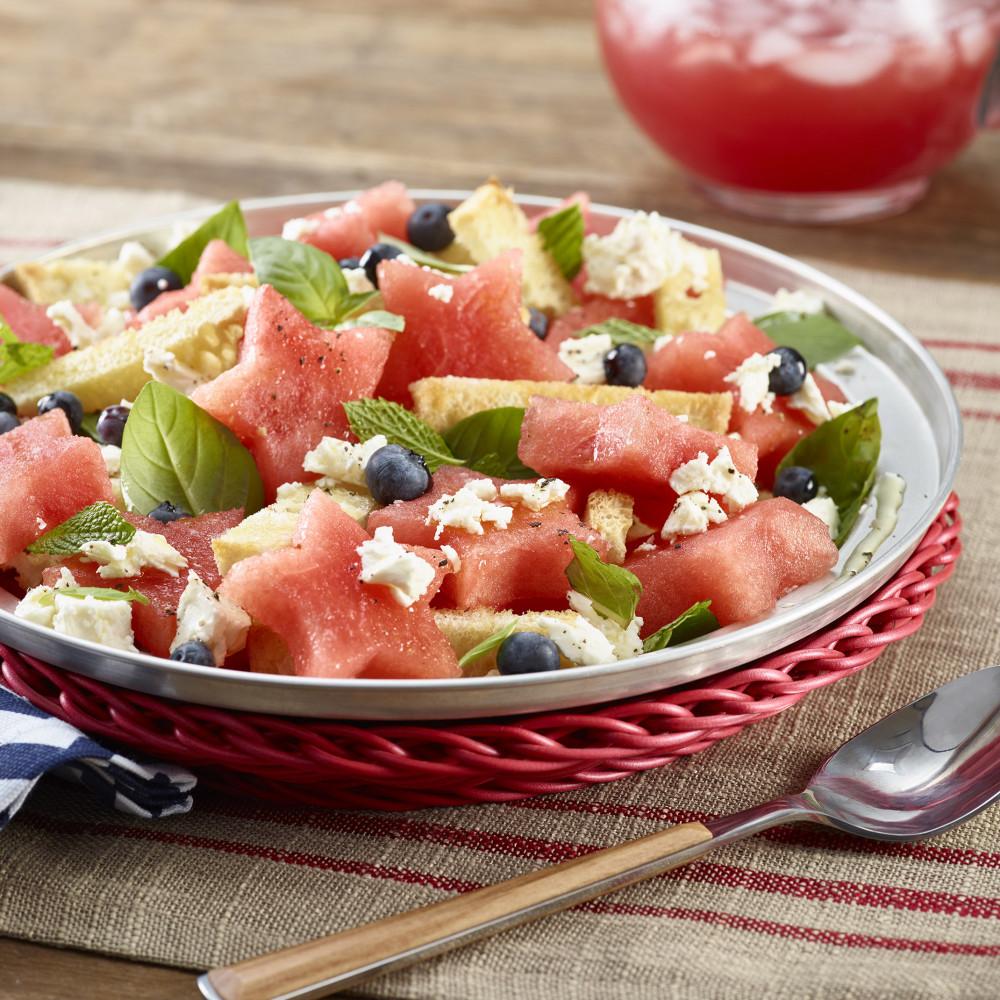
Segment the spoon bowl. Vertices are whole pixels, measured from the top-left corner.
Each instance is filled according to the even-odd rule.
[[[868,838],[905,841],[936,835],[979,813],[1000,796],[1000,664],[959,678],[903,707],[848,741],[822,763],[804,790],[704,824],[687,823],[423,907],[324,938],[207,972],[197,982],[206,1000],[303,1000],[322,996],[682,865],[710,851],[783,822],[810,820]]]

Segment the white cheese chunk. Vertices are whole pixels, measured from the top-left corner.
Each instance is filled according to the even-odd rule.
[[[830,529],[831,538],[835,538],[839,530],[839,512],[836,504],[832,498],[824,493],[823,493],[803,503],[802,507],[822,520]]]
[[[103,339],[101,334],[85,320],[72,301],[60,301],[49,305],[46,309],[46,315],[65,332],[68,340],[74,348],[85,348]]]
[[[137,577],[143,568],[149,567],[177,576],[180,569],[187,567],[187,559],[180,553],[160,534],[137,530],[131,540],[125,545],[112,543],[104,540],[88,542],[81,546],[81,555],[84,560],[102,563],[97,572],[103,579]]]
[[[445,527],[455,528],[474,534],[484,534],[483,522],[491,523],[500,529],[507,529],[513,514],[513,508],[489,502],[498,495],[496,489],[489,479],[470,481],[453,494],[444,494],[428,508],[427,524],[436,523],[435,541]]]
[[[374,453],[389,443],[384,435],[379,434],[361,443],[356,444],[332,437],[324,437],[317,447],[306,454],[303,464],[304,470],[321,474],[320,486],[329,486],[339,483],[346,483],[366,488],[365,471],[369,460]]]
[[[452,299],[454,292],[454,287],[450,284],[442,283],[430,287],[428,290],[428,295],[444,303],[449,303]]]
[[[700,451],[697,457],[678,467],[672,474],[669,481],[671,488],[679,495],[691,492],[703,492],[723,497],[731,511],[747,506],[758,498],[758,492],[752,480],[736,468],[728,448],[724,446],[710,463],[706,453]]]
[[[175,636],[170,645],[171,652],[184,643],[190,641],[203,642],[212,652],[216,666],[222,666],[228,654],[237,652],[244,648],[251,621],[250,616],[234,602],[216,593],[194,572],[189,571],[187,585],[180,598],[177,608],[177,624]]]
[[[537,512],[552,503],[564,500],[569,490],[569,485],[558,478],[538,479],[535,483],[508,483],[500,486],[500,497],[510,503],[520,503],[532,511]]]
[[[603,632],[579,614],[575,618],[568,622],[545,615],[540,615],[534,620],[554,642],[562,655],[577,664],[586,665],[614,662],[616,658],[614,648]]]
[[[129,278],[133,278],[138,274],[155,263],[155,257],[145,246],[136,241],[126,241],[120,246],[117,262]]]
[[[154,344],[145,346],[143,357],[143,370],[156,381],[167,385],[185,395],[189,395],[198,386],[210,380],[210,378],[196,369],[177,359],[174,353]]]
[[[616,659],[626,659],[641,654],[643,650],[643,641],[638,635],[644,620],[639,616],[634,616],[625,629],[613,620],[603,617],[595,610],[591,599],[575,590],[570,590],[566,596],[569,606],[604,635],[611,645]]]
[[[797,290],[791,291],[781,287],[774,295],[767,310],[768,313],[785,311],[812,314],[818,314],[824,312],[825,307],[824,300],[817,293],[804,290]]]
[[[295,218],[287,220],[283,225],[281,235],[283,239],[293,241],[298,241],[316,231],[319,226],[319,220],[314,218]]]
[[[388,586],[396,602],[405,607],[412,605],[424,594],[434,578],[436,572],[428,562],[393,539],[393,529],[389,526],[379,526],[375,531],[373,538],[364,542],[356,549],[361,557],[361,579],[363,583]]]
[[[775,353],[764,355],[754,353],[745,359],[735,370],[724,377],[725,381],[734,384],[739,391],[739,406],[747,412],[753,412],[759,405],[765,413],[771,413],[775,396],[768,386],[770,372],[781,364],[781,357]]]
[[[576,381],[583,384],[602,384],[606,382],[604,363],[605,356],[614,346],[613,340],[610,334],[593,334],[582,337],[570,337],[560,343],[558,349],[558,355],[561,361],[573,370],[576,376]]]
[[[453,573],[458,573],[461,569],[462,561],[456,549],[449,545],[445,544],[440,547],[448,562],[450,568]]]
[[[80,598],[62,595],[57,592],[54,600],[55,612],[52,623],[53,629],[60,634],[93,641],[106,646],[129,651],[136,651],[132,626],[132,607],[130,601],[106,600],[89,596]]]
[[[706,493],[701,491],[691,491],[679,496],[661,531],[661,538],[666,539],[703,533],[711,523],[720,523],[726,520],[727,516],[717,501]]]
[[[812,374],[808,372],[801,388],[786,398],[787,405],[791,408],[801,410],[812,423],[818,425],[830,419],[831,413]]]
[[[365,269],[361,267],[355,268],[345,268],[342,272],[347,283],[349,294],[362,294],[374,291],[375,287],[370,280]]]

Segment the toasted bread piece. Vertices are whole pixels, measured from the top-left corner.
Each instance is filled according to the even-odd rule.
[[[244,286],[255,288],[259,286],[259,282],[255,274],[251,272],[245,273],[235,273],[219,272],[203,275],[199,279],[199,287],[202,295],[224,288],[232,286],[240,287]]]
[[[527,406],[532,395],[537,395],[604,404],[613,404],[637,393],[649,396],[653,402],[678,416],[686,416],[692,425],[720,433],[728,431],[733,396],[729,393],[690,393],[673,390],[648,390],[641,388],[548,381],[484,379],[453,376],[423,378],[409,385],[416,414],[437,431],[444,431],[472,413],[503,406]]]
[[[657,327],[665,333],[676,334],[685,330],[701,330],[713,332],[719,328],[725,319],[726,306],[720,255],[717,250],[702,248],[685,241],[692,252],[703,256],[708,273],[698,277],[692,268],[685,266],[653,293],[655,314]]]
[[[627,494],[614,490],[595,490],[589,494],[583,518],[584,522],[603,536],[609,545],[607,562],[619,565],[624,563],[626,551],[626,539],[633,522],[634,499]]]
[[[575,611],[565,610],[518,614],[507,610],[496,611],[486,607],[466,610],[438,609],[434,611],[435,620],[450,642],[459,659],[470,650],[513,621],[518,623],[513,631],[529,631],[542,632],[543,628],[537,622],[542,615],[568,622],[574,621],[578,615]],[[466,667],[464,671],[465,676],[472,677],[483,676],[496,669],[496,650],[494,649]],[[562,668],[574,666],[573,662],[560,655]]]
[[[477,264],[493,258],[507,250],[518,248],[524,252],[522,280],[524,301],[527,306],[538,309],[551,316],[561,315],[575,304],[576,298],[571,285],[566,280],[551,254],[545,249],[540,234],[531,232],[527,216],[514,200],[512,192],[493,177],[450,213],[448,219],[456,238],[448,254],[449,261],[460,262],[463,257]]]
[[[103,303],[116,293],[128,291],[131,276],[127,269],[118,263],[77,258],[68,258],[49,261],[33,261],[17,264],[14,270],[15,280],[22,294],[32,301],[49,305],[62,301],[84,302],[97,301]]]
[[[251,515],[213,540],[212,546],[218,568],[224,577],[234,564],[248,557],[284,548],[291,544],[293,531],[299,514],[308,496],[316,487],[316,483],[290,483],[279,487],[275,502]],[[378,506],[369,494],[332,486],[325,490],[347,513],[363,526],[367,524],[368,514]]]
[[[123,399],[133,400],[151,377],[143,368],[146,348],[153,346],[172,353],[180,364],[195,370],[206,378],[212,378],[231,367],[235,362],[248,307],[248,295],[241,287],[227,287],[192,301],[186,312],[174,310],[137,329],[127,329],[121,334],[56,358],[44,367],[32,370],[9,381],[3,388],[16,402],[19,414],[33,414],[41,397],[57,389],[67,389],[79,396],[85,412],[100,410]]]

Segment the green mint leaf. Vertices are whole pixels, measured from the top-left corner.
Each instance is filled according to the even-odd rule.
[[[757,318],[754,323],[779,345],[792,347],[802,355],[810,369],[821,363],[830,361],[844,354],[856,346],[863,346],[863,341],[848,330],[830,315],[823,313],[804,313],[796,311],[782,311]]]
[[[77,554],[85,543],[93,541],[107,541],[113,544],[127,544],[134,536],[136,528],[124,518],[114,506],[105,501],[99,501],[84,508],[62,523],[41,536],[27,547],[27,552],[61,555]]]
[[[358,327],[377,327],[402,332],[405,327],[405,320],[403,316],[384,310],[377,309],[351,316],[339,324],[337,328]]]
[[[480,659],[494,649],[498,648],[508,636],[512,634],[517,624],[516,620],[511,622],[466,652],[458,661],[458,666],[463,669],[470,664]]]
[[[626,629],[632,620],[642,592],[642,585],[637,576],[622,567],[602,562],[597,552],[590,546],[570,536],[574,557],[565,571],[571,588],[592,600],[594,609],[603,617],[608,618]]]
[[[80,599],[91,597],[102,600],[117,601],[128,601],[148,605],[150,602],[149,598],[131,588],[126,591],[108,588],[78,586],[76,587],[60,588],[41,594],[38,599],[38,603],[43,606],[52,606],[57,595]]]
[[[0,315],[0,385],[24,373],[48,364],[54,356],[54,348],[48,345],[20,341],[5,320]]]
[[[264,506],[264,492],[259,473],[250,453],[229,429],[185,396],[166,384],[153,381],[144,386],[131,409],[123,436],[121,462],[121,485],[128,509],[148,514],[165,499],[194,515],[242,507],[247,516]]]
[[[710,601],[704,601],[694,605],[671,622],[663,626],[656,632],[646,638],[643,643],[643,651],[647,653],[678,645],[701,637],[719,628],[718,620],[709,609]]]
[[[439,466],[447,464],[464,464],[451,451],[443,438],[416,415],[399,404],[381,398],[375,399],[367,398],[343,403],[351,430],[363,442],[378,434],[384,435],[390,443],[400,445],[424,456],[428,469],[432,474]]]
[[[881,443],[881,429],[877,411],[877,399],[873,398],[820,425],[812,432],[799,440],[778,465],[776,475],[791,465],[808,467],[813,472],[820,487],[824,488],[836,504],[840,519],[838,534],[834,540],[838,548],[842,545],[856,522],[860,509],[874,482]]]
[[[177,273],[185,285],[189,283],[203,251],[212,239],[222,239],[236,252],[246,256],[248,251],[248,235],[246,223],[238,201],[230,202],[203,223],[197,230],[160,258],[157,263],[170,269]]]
[[[567,281],[573,281],[582,266],[583,258],[582,250],[585,228],[585,223],[580,205],[575,202],[543,218],[538,223],[537,230],[542,238],[543,246],[553,257]]]
[[[451,263],[431,253],[422,250],[403,240],[384,233],[379,233],[378,240],[398,248],[419,265],[431,268],[445,273],[456,274],[464,273],[472,270],[475,265]]]
[[[100,414],[99,410],[84,414],[81,424],[80,431],[81,435],[89,437],[98,443],[103,444],[97,435],[96,427]]]
[[[517,450],[525,410],[521,407],[500,407],[473,414],[457,423],[443,433],[442,437],[454,455],[480,471],[485,471],[478,463],[489,455],[495,455],[501,471],[486,473],[509,479],[539,478],[538,474],[522,463],[518,457]]]
[[[620,318],[611,318],[601,323],[579,330],[574,335],[578,337],[584,337],[594,335],[609,334],[615,346],[626,343],[642,347],[652,346],[656,340],[664,335],[662,331],[643,326]]]

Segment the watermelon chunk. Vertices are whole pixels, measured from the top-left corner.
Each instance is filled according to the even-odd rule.
[[[471,470],[454,466],[441,466],[434,474],[431,490],[415,500],[397,502],[369,514],[368,527],[373,532],[379,525],[391,525],[397,541],[430,547],[448,545],[457,550],[462,566],[442,582],[441,595],[459,608],[492,607],[496,609],[515,606],[518,610],[564,608],[569,587],[565,572],[573,557],[570,536],[589,544],[604,558],[608,552],[606,539],[583,523],[573,510],[579,496],[573,491],[562,501],[552,503],[535,512],[520,504],[507,504],[500,496],[493,502],[514,508],[511,521],[505,530],[487,523],[481,536],[455,527],[444,527],[436,539],[437,523],[428,523],[428,507],[443,496],[454,493],[471,480],[489,478]],[[493,479],[497,489],[509,480]]]
[[[114,504],[114,495],[100,447],[92,440],[72,434],[65,413],[60,409],[53,409],[24,423],[0,436],[0,541],[0,564],[7,563],[44,533],[67,519],[84,507],[101,500]]]
[[[137,577],[124,579],[104,578],[99,575],[99,563],[72,557],[63,562],[80,586],[113,587],[121,584],[130,586],[150,599],[149,605],[133,603],[132,623],[136,644],[155,655],[168,658],[170,645],[176,632],[176,609],[188,582],[188,572],[193,571],[214,591],[222,581],[211,546],[211,541],[243,520],[243,512],[240,508],[224,512],[212,512],[164,524],[155,519],[127,511],[123,516],[138,529],[164,536],[169,543],[188,560],[188,568],[180,570],[177,577],[159,570],[144,568]],[[51,586],[58,577],[59,567],[45,569],[42,581]]]
[[[819,579],[837,563],[838,551],[824,522],[788,498],[778,497],[752,503],[735,516],[701,534],[682,538],[651,551],[638,550],[626,558],[625,567],[635,573],[644,586],[637,612],[644,620],[642,636],[651,634],[699,601],[711,600],[710,609],[722,625],[748,621],[771,609],[777,600],[796,587]]]
[[[704,452],[710,462],[723,447],[728,448],[737,470],[753,480],[757,469],[756,446],[749,442],[720,435],[684,422],[643,396],[635,395],[611,406],[536,396],[532,397],[523,421],[518,455],[522,462],[545,477],[558,477],[585,490],[612,489],[633,495],[654,495],[670,508],[677,496],[668,483],[675,469]]]
[[[405,327],[394,344],[377,390],[379,395],[412,407],[409,384],[423,377],[449,375],[490,378],[569,381],[575,373],[529,330],[522,317],[521,250],[511,250],[455,278],[396,260],[387,260],[378,265],[379,285],[386,309],[405,317]]]
[[[622,319],[647,327],[655,327],[655,317],[653,300],[650,295],[636,299],[616,300],[600,296],[591,296],[579,305],[572,308],[551,322],[545,340],[548,346],[558,349],[559,344],[571,337],[578,331],[613,318]]]
[[[345,678],[448,678],[460,676],[456,655],[436,624],[429,605],[448,569],[441,564],[441,551],[407,547],[435,567],[434,579],[423,596],[407,608],[397,603],[387,586],[362,583],[358,547],[371,537],[322,490],[312,491],[296,524],[291,547],[242,560],[229,571],[219,591],[284,639],[294,660],[296,675]]]
[[[30,301],[8,286],[0,282],[0,313],[19,341],[43,344],[53,347],[55,358],[72,351],[72,345],[63,329],[47,315],[47,307],[43,304]]]
[[[313,325],[272,287],[267,284],[258,289],[249,310],[237,365],[192,391],[191,398],[232,430],[254,456],[270,503],[279,485],[294,481],[312,481],[318,477],[302,470],[303,458],[326,436],[348,439],[351,435],[342,402],[372,396],[395,335],[393,331],[370,327],[331,331]]]

